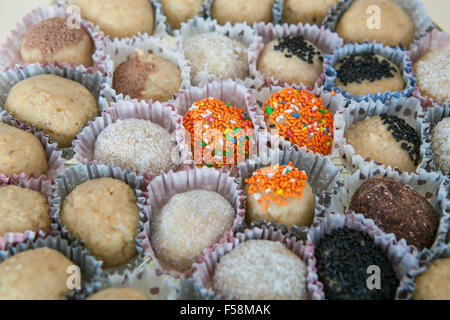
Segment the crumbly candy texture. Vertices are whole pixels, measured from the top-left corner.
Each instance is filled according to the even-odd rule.
[[[418,276],[415,280],[416,290],[413,297],[414,300],[450,300],[450,258],[440,258],[442,259],[437,259],[431,262],[427,270],[422,274]]]
[[[86,19],[93,22],[100,27],[100,29],[112,38],[116,37],[120,38],[127,37],[132,37],[139,33],[152,35],[154,27],[154,10],[149,0],[130,0],[126,1],[120,0],[74,0],[74,5],[78,6],[81,10],[81,15]]]
[[[61,148],[70,147],[73,139],[85,124],[99,114],[97,103],[95,99],[88,89],[78,82],[58,76],[50,74],[42,74],[24,80],[17,83],[10,91],[5,105],[5,109],[10,112],[18,119],[43,130]]]
[[[40,140],[32,134],[4,123],[0,123],[0,173],[8,176],[12,174],[17,174],[24,173],[28,176],[34,173],[35,176],[39,176],[47,174],[48,170],[48,164],[45,150]]]
[[[244,79],[249,75],[248,53],[247,47],[242,43],[236,40],[231,39],[218,33],[208,33],[194,36],[186,40],[184,44],[185,57],[191,64],[191,78],[192,84],[196,86],[205,84],[214,80],[221,79]]]
[[[438,123],[432,130],[432,145],[431,147],[435,163],[439,169],[448,174],[450,170],[450,118],[445,118]]]
[[[400,45],[408,48],[414,36],[414,25],[410,17],[401,7],[391,0],[356,0],[342,16],[339,21],[336,28],[336,32],[347,42],[349,41],[363,43],[366,41],[370,42],[375,41],[391,47],[396,47]],[[376,6],[379,10],[379,18],[380,25],[377,29],[376,22],[376,17],[374,11],[367,13],[369,7]]]
[[[379,177],[375,177],[364,182],[352,197],[349,209],[362,214],[366,217],[375,221],[376,225],[386,233],[392,233],[396,235],[397,240],[405,239],[409,245],[414,245],[420,250],[431,247],[434,241],[439,224],[439,216],[428,201],[410,186],[402,184],[394,179]]]
[[[289,24],[307,23],[312,24],[321,24],[326,15],[328,11],[333,5],[340,0],[285,0],[284,4],[283,13],[283,21]]]
[[[139,224],[139,212],[136,202],[136,195],[133,189],[123,181],[111,178],[101,178],[87,181],[77,186],[66,198],[63,203],[60,215],[62,223],[67,227],[71,236],[82,240],[94,256],[103,261],[103,266],[107,268],[116,267],[127,263],[136,256],[135,240],[137,235]]]
[[[130,288],[107,288],[109,289],[104,289],[88,297],[87,300],[117,300],[115,301],[124,300],[149,300],[147,296],[142,292],[136,289]]]
[[[99,162],[105,164],[111,163],[115,166],[123,168],[127,168],[144,173],[154,174],[158,174],[162,171],[167,171],[176,167],[171,158],[172,151],[176,144],[171,141],[171,135],[167,130],[147,120],[137,119],[127,119],[125,120],[120,120],[108,126],[101,132],[96,141],[94,152],[94,158]]]
[[[450,70],[450,41],[443,46],[437,49],[431,50],[422,57],[414,64],[414,68],[417,78],[419,87],[423,95],[431,97],[434,100],[438,102],[450,102],[450,76],[449,78]]]
[[[60,62],[66,62],[70,64],[82,65],[89,67],[93,65],[92,54],[96,51],[89,34],[83,27],[79,28],[70,29],[67,25],[66,19],[56,17],[44,20],[33,26],[25,35],[22,41],[21,48],[21,54],[23,61],[29,63],[38,62],[42,63],[47,62],[51,63]]]
[[[305,262],[281,243],[276,241],[260,240],[249,240],[239,244],[238,246],[221,258],[214,273],[213,281],[213,285],[215,293],[229,297],[234,297],[243,300],[304,300],[308,299],[306,287],[306,280],[307,268]]]
[[[182,22],[184,22],[196,16],[201,12],[201,8],[204,1],[202,0],[161,0],[163,12],[167,17],[168,21],[170,25],[173,30],[180,28]]]
[[[290,84],[303,84],[309,86],[313,86],[323,71],[323,55],[312,43],[302,37],[283,37],[272,41],[266,44],[258,60],[258,70],[264,74]]]
[[[235,210],[227,200],[219,194],[214,192],[203,190],[195,190],[184,193],[178,194],[172,197],[153,218],[151,225],[151,237],[152,245],[158,257],[168,266],[181,272],[188,270],[202,252],[217,242],[223,237],[224,233],[230,229],[233,223],[235,216]]]
[[[15,232],[22,233],[28,230],[34,231],[39,230],[47,231],[50,230],[50,219],[48,203],[46,197],[40,193],[31,189],[24,188],[14,185],[0,186],[0,236],[4,236],[7,232]]]
[[[248,0],[244,1],[240,0],[214,0],[211,10],[211,14],[212,18],[217,20],[219,24],[224,25],[228,22],[232,24],[243,22],[247,22],[250,27],[253,23],[263,21],[267,23],[272,22],[272,10],[275,0]]]
[[[37,249],[24,251],[8,258],[0,264],[0,300],[60,300],[65,295],[71,293],[66,284],[68,277],[67,268],[75,264],[58,251],[47,248],[39,248]]]
[[[140,49],[136,49],[136,56],[125,61],[118,65],[113,74],[113,87],[119,93],[130,96],[132,99],[160,101],[162,102],[170,100],[173,96],[181,87],[181,72],[179,68],[168,60],[158,57],[152,54],[147,54]]]

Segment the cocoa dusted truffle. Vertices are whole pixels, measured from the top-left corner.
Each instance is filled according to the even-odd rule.
[[[398,240],[405,239],[409,245],[413,245],[420,249],[429,248],[433,244],[439,223],[439,216],[427,200],[409,186],[390,178],[376,177],[370,179],[363,183],[353,196],[349,208],[357,213],[362,213],[367,218],[373,219],[377,225],[385,232],[395,234]]]

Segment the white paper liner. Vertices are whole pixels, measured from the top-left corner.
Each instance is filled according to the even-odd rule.
[[[419,161],[416,171],[418,171],[425,160],[425,151],[429,148],[429,144],[424,139],[427,125],[423,120],[423,116],[420,101],[413,97],[408,98],[402,97],[399,98],[393,97],[388,99],[384,103],[380,100],[375,101],[371,100],[358,102],[354,101],[349,104],[348,108],[337,113],[335,117],[335,125],[338,129],[335,132],[335,142],[337,145],[342,164],[351,172],[368,165],[374,165],[383,168],[391,168],[393,167],[382,163],[374,161],[369,158],[364,158],[356,152],[352,145],[348,144],[345,138],[345,131],[355,124],[360,122],[369,117],[384,114],[393,115],[405,120],[409,125],[415,129],[421,140],[422,144],[420,148]],[[397,166],[393,170],[401,171]]]
[[[135,37],[131,38],[116,39],[112,41],[108,41],[103,49],[97,51],[98,65],[100,70],[106,73],[112,81],[115,69],[123,62],[135,56],[135,50],[140,49],[147,53],[153,54],[158,57],[167,60],[179,68],[182,82],[180,88],[181,89],[190,87],[190,66],[188,62],[181,53],[168,49],[161,41],[154,37]],[[109,102],[124,100],[129,101],[129,100],[136,101],[139,99],[132,99],[128,96],[116,91],[111,82],[102,89],[102,96]]]
[[[406,280],[406,276],[409,271],[419,266],[419,262],[414,252],[411,251],[411,247],[407,247],[404,242],[397,242],[392,234],[386,235],[374,224],[373,220],[366,219],[360,214],[356,214],[352,212],[344,215],[328,212],[311,230],[308,235],[308,239],[315,248],[319,244],[320,240],[325,234],[329,234],[336,229],[347,228],[359,231],[368,234],[374,241],[374,243],[384,251],[394,270],[400,283],[396,295],[396,299],[398,299],[400,289]]]
[[[124,170],[110,166],[100,165],[95,162],[91,164],[79,165],[66,169],[63,174],[56,179],[53,191],[53,201],[50,207],[51,217],[56,223],[52,225],[52,229],[61,232],[62,236],[70,241],[84,247],[84,240],[71,236],[67,227],[61,222],[60,214],[65,198],[79,185],[89,180],[107,177],[120,180],[128,184],[135,192],[137,200],[136,204],[139,210],[139,226],[137,231],[136,242],[137,257],[123,266],[106,269],[108,273],[120,272],[121,273],[127,270],[131,270],[143,262],[143,242],[149,241],[144,238],[145,234],[142,233],[144,223],[146,223],[149,215],[145,197],[142,191],[142,187],[144,183],[144,178],[127,169]]]
[[[310,154],[312,156],[314,155],[313,151],[308,151],[306,146],[301,147],[295,144],[293,146],[288,139],[283,139],[278,135],[271,134],[264,119],[265,117],[263,109],[266,101],[270,98],[270,95],[277,93],[284,89],[285,87],[269,86],[271,87],[264,87],[257,91],[253,90],[253,97],[258,105],[257,111],[258,113],[258,119],[262,117],[261,123],[262,121],[261,129],[258,133],[258,144],[261,145],[269,144],[271,146],[279,146],[283,151],[293,147],[300,151]],[[333,94],[321,88],[316,88],[311,91],[302,86],[298,89],[306,90],[311,93],[322,99],[324,108],[336,116],[338,114],[347,106],[348,102],[341,94]],[[334,122],[334,137],[332,149],[329,157],[333,157],[337,154],[338,150],[336,135],[340,128],[335,119]],[[286,88],[294,88],[292,87],[286,87]]]
[[[257,68],[259,58],[266,44],[275,39],[287,36],[292,36],[296,37],[301,36],[315,45],[323,54],[332,54],[335,49],[343,46],[344,42],[342,38],[340,38],[338,34],[319,26],[307,24],[304,25],[300,23],[296,25],[289,25],[285,23],[281,25],[274,25],[271,23],[267,24],[263,22],[255,23],[253,27],[257,34],[264,39],[262,43],[258,42],[257,50],[251,52],[253,56],[250,59],[252,64],[250,70],[253,77],[260,79],[264,82],[266,86],[289,86],[298,87],[302,84],[291,84],[278,80],[271,76],[261,73]],[[314,86],[307,86],[307,89],[312,90]]]
[[[29,126],[26,124],[21,122],[5,111],[0,111],[0,121],[4,123],[30,133],[37,137],[40,141],[45,151],[48,165],[47,177],[51,179],[55,177],[64,170],[65,161],[62,157],[62,152],[57,149],[57,143],[51,143],[47,135],[46,137],[41,130],[37,130],[34,126]],[[25,176],[25,173],[19,173],[19,176]],[[30,176],[32,177],[36,177],[36,175],[32,173]]]
[[[95,160],[95,147],[96,141],[101,132],[108,126],[120,120],[133,119],[140,119],[147,120],[159,125],[168,131],[172,136],[172,140],[176,143],[176,147],[172,152],[172,161],[179,167],[182,165],[191,163],[192,159],[192,155],[189,151],[185,142],[185,135],[182,126],[182,118],[177,114],[172,105],[164,103],[154,102],[156,103],[149,102],[149,103],[133,101],[120,101],[116,103],[112,103],[112,108],[108,109],[99,117],[90,122],[78,135],[76,140],[73,143],[75,154],[75,159],[82,163],[91,163]],[[160,173],[141,172],[136,173],[143,175],[150,179]],[[110,163],[102,163],[107,165]]]
[[[252,68],[255,62],[253,60],[258,47],[261,45],[261,38],[257,36],[254,30],[245,23],[238,23],[233,26],[229,23],[223,26],[219,25],[216,20],[206,19],[196,17],[182,24],[180,29],[174,32],[177,42],[177,50],[184,55],[183,44],[188,41],[191,37],[202,34],[213,33],[215,32],[242,43],[247,47],[248,53],[248,60],[249,68]],[[249,88],[258,88],[263,85],[262,79],[257,79],[250,76],[255,73],[250,70],[247,79],[232,79],[237,82],[243,84]],[[227,79],[214,79],[217,80],[229,80]],[[207,83],[203,83],[200,85],[204,85]]]
[[[424,33],[433,27],[433,23],[431,19],[427,14],[427,9],[423,2],[419,0],[393,0],[396,4],[402,8],[409,16],[411,20],[414,25],[414,38],[417,39],[421,37]],[[339,21],[341,17],[348,8],[352,5],[355,0],[342,0],[332,6],[328,12],[322,23],[325,27],[333,31],[335,30]]]
[[[324,300],[323,285],[318,279],[316,265],[316,260],[314,256],[314,248],[310,242],[298,240],[292,233],[283,231],[273,225],[269,226],[264,225],[260,227],[253,227],[235,235],[230,235],[225,242],[216,245],[202,256],[199,263],[194,265],[195,272],[190,279],[181,283],[179,295],[179,299],[193,299],[194,297],[207,300],[214,299],[221,299],[228,300],[237,298],[217,295],[212,288],[215,269],[221,258],[235,248],[241,243],[250,240],[265,240],[281,242],[288,249],[294,253],[305,262],[307,268],[306,279],[306,289],[310,300]]]
[[[450,34],[436,30],[427,33],[422,37],[411,44],[410,49],[407,54],[407,57],[411,62],[413,66],[418,60],[430,51],[441,47],[450,41]],[[450,105],[450,101],[434,101],[432,97],[427,96],[423,96],[421,92],[417,82],[414,88],[413,95],[422,101],[422,105],[425,109],[431,107],[435,104],[443,104]]]
[[[433,207],[440,220],[434,242],[431,247],[420,250],[414,246],[407,244],[405,239],[397,239],[399,243],[409,246],[417,255],[419,260],[425,260],[445,244],[445,240],[449,229],[450,219],[450,202],[447,198],[448,191],[444,184],[445,179],[441,174],[435,173],[427,173],[417,174],[401,173],[376,166],[365,166],[351,175],[345,175],[343,179],[344,184],[333,198],[331,206],[332,210],[343,213],[349,210],[351,199],[355,193],[363,183],[371,178],[378,176],[391,178],[398,181],[404,185],[408,185],[428,200]],[[395,234],[390,234],[395,238]]]
[[[19,22],[0,50],[0,71],[3,72],[8,68],[12,68],[17,64],[21,65],[25,64],[21,55],[21,47],[22,41],[26,33],[36,24],[44,20],[56,17],[64,18],[68,18],[72,15],[64,8],[53,5],[51,6],[44,6],[35,9],[26,15],[21,22]],[[95,48],[98,49],[104,46],[104,34],[93,23],[83,19],[80,19],[80,24],[89,34],[93,42]],[[67,67],[76,67],[75,63],[71,64],[62,61],[57,64]],[[95,64],[87,69],[90,71],[95,71],[96,67]]]
[[[22,242],[18,243],[12,247],[8,247],[7,250],[0,251],[0,263],[12,256],[21,252],[44,247],[56,250],[65,256],[81,269],[82,277],[81,289],[76,289],[70,294],[62,298],[65,299],[73,299],[82,297],[89,294],[101,287],[102,281],[101,277],[102,271],[102,262],[97,260],[85,249],[58,236],[48,236],[44,238],[30,239],[26,239]]]
[[[406,59],[406,52],[397,47],[397,48],[390,47],[374,42],[366,42],[362,44],[348,44],[341,48],[336,49],[333,54],[324,56],[323,73],[316,82],[316,86],[324,86],[327,91],[332,91],[343,94],[347,99],[352,100],[360,101],[379,100],[383,101],[392,97],[398,98],[411,96],[417,80],[414,77],[412,63]],[[356,97],[346,90],[343,90],[335,85],[335,81],[337,77],[337,73],[334,67],[340,60],[349,55],[365,53],[370,52],[384,57],[397,66],[402,76],[405,83],[405,88],[401,91],[397,91],[393,92],[389,91],[385,92],[378,92],[374,94],[359,95]]]
[[[174,195],[195,190],[206,190],[218,193],[230,202],[235,211],[235,218],[232,226],[221,238],[220,242],[224,241],[227,236],[232,234],[244,224],[245,216],[245,202],[246,198],[243,190],[239,189],[238,184],[228,171],[224,169],[219,171],[215,169],[206,167],[198,168],[194,167],[185,169],[177,172],[170,171],[159,176],[148,182],[147,189],[145,195],[148,200],[147,204],[149,211],[149,222],[145,222],[143,234],[147,237],[142,245],[145,250],[145,255],[153,261],[157,275],[165,274],[177,278],[187,278],[192,272],[192,268],[183,272],[179,272],[170,268],[161,261],[157,256],[151,245],[150,232],[152,218],[169,200]]]

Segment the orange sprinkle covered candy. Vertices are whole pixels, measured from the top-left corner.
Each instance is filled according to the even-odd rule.
[[[264,203],[263,206],[263,212],[266,212],[271,202],[275,202],[283,206],[287,205],[286,199],[291,197],[296,198],[302,198],[303,194],[303,190],[306,185],[308,177],[305,172],[298,169],[292,166],[292,162],[287,165],[279,166],[279,165],[263,168],[256,171],[253,174],[250,178],[244,181],[249,184],[249,193],[254,195],[257,200],[258,204]]]
[[[276,93],[272,94],[265,104],[265,117],[269,127],[278,129],[280,136],[289,140],[291,144],[301,147],[306,146],[307,150],[325,155],[329,155],[332,149],[334,133],[333,127],[334,123],[333,115],[324,108],[322,99],[317,97],[313,94],[301,89],[288,88]]]

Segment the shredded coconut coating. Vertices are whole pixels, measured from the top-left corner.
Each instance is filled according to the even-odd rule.
[[[211,33],[209,34],[203,34],[194,36],[188,39],[184,45],[185,57],[191,64],[191,80],[194,85],[198,86],[212,81],[218,79],[244,79],[249,75],[248,55],[246,46],[238,41],[229,38],[217,33]]]
[[[445,118],[438,123],[435,127],[432,132],[432,150],[434,157],[434,161],[438,168],[447,173],[450,169],[450,118]]]
[[[279,242],[263,240],[249,240],[244,242],[223,257],[216,268],[213,281],[214,283],[214,290],[218,294],[245,300],[273,300],[277,299],[288,300],[300,300],[307,299],[306,284],[306,263]]]
[[[438,101],[445,102],[450,101],[450,76],[449,78],[450,70],[450,42],[438,49],[430,51],[415,64],[415,70],[417,77],[419,86],[422,93]]]
[[[126,120],[119,120],[105,128],[98,137],[95,146],[94,156],[97,161],[106,164],[112,163],[116,166],[153,174],[158,174],[162,171],[167,171],[176,167],[172,161],[171,152],[175,145],[171,140],[171,135],[167,130],[147,120],[135,119],[128,119]]]
[[[229,202],[219,194],[214,192],[203,190],[195,190],[173,196],[155,217],[152,222],[151,233],[152,245],[158,257],[165,262],[168,266],[181,272],[189,269],[203,250],[209,248],[221,239],[226,231],[231,228],[235,215],[235,211]]]

